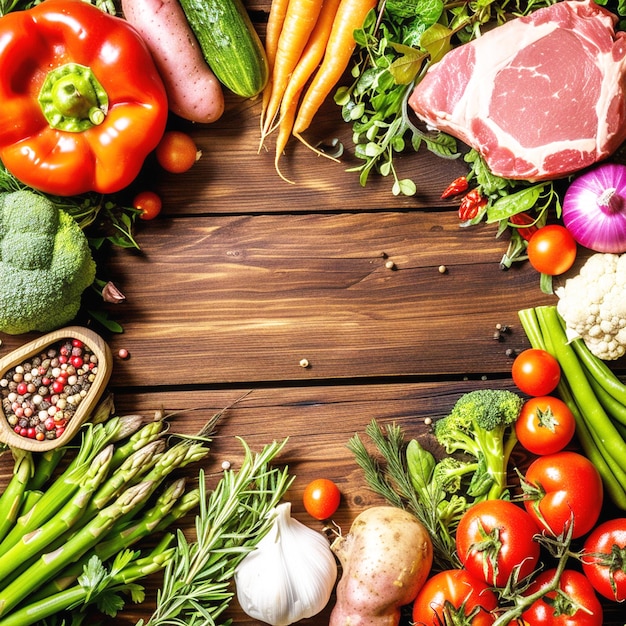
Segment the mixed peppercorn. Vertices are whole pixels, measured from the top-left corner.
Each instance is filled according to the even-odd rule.
[[[41,441],[61,437],[67,424],[72,417],[87,394],[98,372],[98,358],[81,340],[68,338],[48,347],[37,355],[5,372],[0,379],[0,395],[5,418],[16,433],[21,436]]]

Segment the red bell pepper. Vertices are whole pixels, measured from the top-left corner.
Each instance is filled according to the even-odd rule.
[[[0,19],[0,159],[8,171],[26,185],[47,193],[64,196],[76,195],[92,191],[107,194],[122,190],[136,178],[148,154],[156,147],[165,129],[168,107],[165,89],[148,49],[136,31],[123,19],[111,15],[82,0],[47,0],[31,9],[9,13]]]

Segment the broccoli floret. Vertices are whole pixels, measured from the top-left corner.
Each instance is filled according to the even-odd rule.
[[[479,389],[465,394],[459,398],[449,415],[436,421],[434,427],[434,435],[448,454],[462,452],[470,455],[477,464],[468,493],[478,500],[500,498],[506,490],[507,467],[510,455],[517,440],[513,426],[519,415],[523,402],[522,398],[511,391],[495,389]]]
[[[96,268],[87,239],[80,227],[70,215],[55,206],[49,198],[29,190],[22,190],[0,194],[0,282],[2,293],[0,300],[0,331],[10,334],[20,334],[32,331],[46,332],[60,327],[73,319],[78,312],[82,293],[94,281]]]
[[[445,493],[454,494],[461,490],[465,479],[469,480],[478,468],[478,462],[464,462],[455,457],[450,456],[446,456],[437,463],[433,471],[432,479]]]

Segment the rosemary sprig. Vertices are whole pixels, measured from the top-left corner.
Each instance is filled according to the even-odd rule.
[[[245,454],[239,471],[227,470],[212,492],[207,493],[203,470],[199,475],[200,505],[196,520],[196,539],[190,542],[180,530],[177,535],[176,554],[165,569],[163,585],[158,594],[156,610],[147,621],[141,620],[136,626],[185,625],[216,624],[221,614],[226,610],[234,594],[231,583],[237,565],[268,531],[271,523],[270,511],[277,505],[292,482],[286,469],[270,468],[269,464],[284,446],[287,440],[266,445],[260,453],[254,454],[241,438]]]

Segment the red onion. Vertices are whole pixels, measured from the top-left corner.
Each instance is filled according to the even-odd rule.
[[[626,251],[626,166],[617,164],[602,164],[578,176],[570,185],[563,199],[562,216],[564,224],[579,244],[596,252],[620,254]]]

